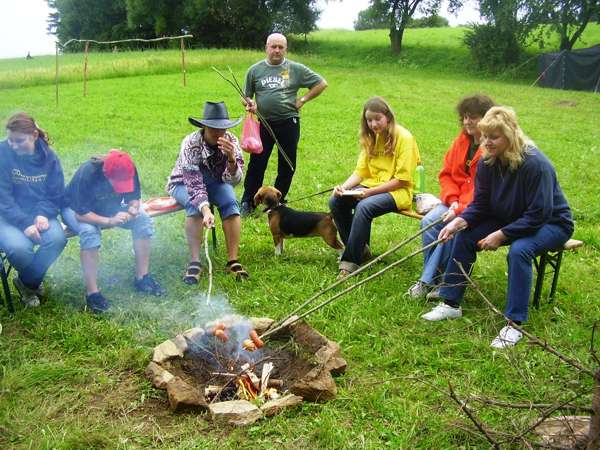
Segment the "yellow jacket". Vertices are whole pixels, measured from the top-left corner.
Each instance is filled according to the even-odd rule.
[[[374,156],[369,156],[368,151],[363,148],[359,156],[355,172],[362,180],[360,184],[368,188],[376,187],[394,178],[401,181],[409,181],[410,187],[403,187],[389,193],[394,197],[398,210],[410,209],[412,205],[413,189],[413,175],[420,159],[419,150],[415,139],[411,133],[400,125],[396,125],[396,143],[393,154],[384,156],[384,151],[382,135],[377,135],[375,146]]]

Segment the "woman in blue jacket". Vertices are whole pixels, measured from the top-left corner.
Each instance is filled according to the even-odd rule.
[[[484,152],[477,168],[473,201],[463,212],[440,231],[439,239],[449,240],[460,230],[465,230],[456,235],[453,252],[446,268],[440,295],[443,302],[422,317],[427,320],[434,321],[463,316],[460,305],[466,286],[466,281],[459,267],[459,262],[466,272],[470,273],[479,250],[495,250],[502,245],[510,245],[508,256],[508,281],[507,300],[504,313],[509,322],[492,342],[492,347],[503,348],[515,345],[522,337],[522,333],[511,325],[512,321],[518,325],[527,320],[529,298],[532,285],[532,259],[548,250],[561,247],[572,235],[574,228],[571,212],[557,179],[556,171],[545,155],[536,148],[519,127],[514,111],[506,107],[492,107],[478,124],[482,134]]]
[[[62,168],[57,156],[49,146],[47,133],[38,127],[33,118],[28,114],[21,112],[10,117],[6,125],[7,140],[0,142],[0,233],[0,249],[6,254],[9,261],[18,273],[13,282],[25,305],[31,307],[39,306],[40,285],[50,265],[58,258],[67,242],[61,225],[57,219],[64,192],[64,178]]]

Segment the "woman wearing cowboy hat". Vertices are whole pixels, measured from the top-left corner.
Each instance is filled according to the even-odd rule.
[[[189,122],[200,129],[186,136],[182,141],[179,155],[169,178],[166,188],[168,192],[186,211],[185,231],[191,255],[183,280],[186,284],[197,284],[203,271],[200,259],[203,226],[209,228],[214,227],[214,217],[210,209],[210,204],[216,205],[221,217],[228,255],[227,270],[239,279],[248,278],[248,273],[238,261],[238,254],[240,238],[240,213],[233,187],[241,181],[244,161],[238,140],[228,129],[240,123],[241,119],[231,120],[224,102],[205,102],[203,119],[189,118]]]

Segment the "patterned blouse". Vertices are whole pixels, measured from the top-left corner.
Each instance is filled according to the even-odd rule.
[[[203,139],[202,129],[187,135],[182,141],[179,155],[167,183],[166,190],[171,195],[177,185],[184,184],[187,188],[191,204],[199,209],[209,204],[207,191],[202,172],[208,172],[213,178],[235,186],[242,180],[244,162],[238,139],[228,131],[224,134],[234,145],[236,168],[234,173],[229,172],[227,161],[227,156],[216,147],[209,146]]]

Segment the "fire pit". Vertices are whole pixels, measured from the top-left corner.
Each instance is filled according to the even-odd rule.
[[[239,425],[247,425],[263,417],[275,414],[285,408],[297,405],[303,401],[328,401],[336,396],[336,388],[333,376],[344,372],[347,362],[342,358],[339,345],[325,337],[303,321],[299,321],[273,335],[266,346],[257,337],[274,324],[273,319],[263,318],[247,319],[235,314],[229,314],[197,328],[193,328],[155,347],[152,360],[145,371],[155,387],[167,390],[170,407],[175,411],[190,409],[209,410],[213,420]]]

